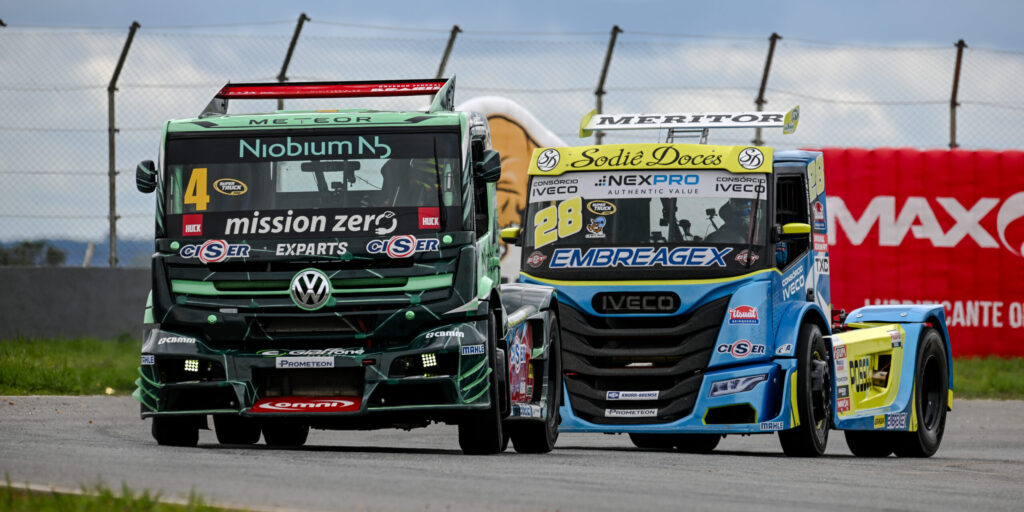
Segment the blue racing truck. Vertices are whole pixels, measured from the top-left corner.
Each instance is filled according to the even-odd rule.
[[[581,138],[597,130],[660,129],[666,142],[535,149],[529,169],[528,204],[521,226],[502,230],[505,241],[522,245],[521,282],[550,285],[557,289],[564,388],[560,432],[627,433],[637,447],[709,453],[728,434],[778,433],[785,454],[816,457],[825,451],[830,428],[845,430],[848,447],[857,456],[930,456],[938,449],[952,400],[952,368],[949,339],[941,306],[875,306],[834,314],[830,303],[825,184],[823,154],[811,151],[774,151],[771,147],[706,145],[712,128],[797,128],[799,109],[783,112],[586,115],[581,123]],[[692,144],[676,143],[682,138],[695,138]]]

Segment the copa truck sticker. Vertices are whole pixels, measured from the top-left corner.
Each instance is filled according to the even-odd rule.
[[[409,257],[418,252],[426,252],[438,250],[439,242],[438,238],[418,239],[412,235],[399,235],[391,237],[388,241],[378,240],[372,240],[366,244],[366,251],[371,254],[385,254],[390,258],[402,258]]]
[[[727,353],[736,358],[744,358],[751,354],[758,355],[762,355],[766,353],[766,347],[762,344],[754,344],[745,339],[739,339],[730,344],[719,345],[716,349],[718,353]]]
[[[223,240],[208,240],[200,245],[185,245],[180,248],[179,255],[184,258],[197,258],[204,263],[216,263],[234,257],[239,257],[244,258],[249,257],[250,246],[247,244],[230,244]]]
[[[758,309],[755,307],[747,305],[741,305],[734,308],[729,308],[729,324],[759,324]]]

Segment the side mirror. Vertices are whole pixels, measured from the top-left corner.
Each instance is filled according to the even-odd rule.
[[[500,154],[494,150],[484,150],[481,160],[474,164],[474,175],[479,179],[487,183],[493,183],[499,181],[501,174],[501,163]]]
[[[138,165],[136,171],[136,181],[137,189],[143,193],[151,193],[156,189],[157,173],[153,160],[143,160]]]
[[[506,243],[512,245],[518,245],[520,237],[521,229],[520,227],[511,227],[507,228],[501,229],[500,234],[501,239]]]
[[[811,225],[804,223],[788,223],[784,225],[775,225],[775,238],[780,241],[800,239],[811,233]]]

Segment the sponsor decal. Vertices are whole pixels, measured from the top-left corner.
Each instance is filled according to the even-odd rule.
[[[791,297],[795,296],[799,299],[803,299],[800,294],[805,288],[806,277],[805,275],[803,266],[796,266],[788,275],[783,278],[782,285],[783,299],[787,300]]]
[[[826,228],[826,218],[824,205],[820,200],[816,200],[812,205],[812,209],[813,229],[817,231],[824,231]]]
[[[510,394],[511,401],[520,403],[529,402],[531,398],[528,387],[532,393],[534,375],[530,362],[533,344],[532,331],[528,324],[523,323],[516,327],[508,345],[508,371]]]
[[[706,124],[716,124],[726,127],[739,127],[765,123],[783,123],[785,113],[745,112],[743,113],[699,113],[677,114],[618,114],[608,115],[596,114],[588,125],[592,125],[596,127],[605,126],[623,126],[621,127],[652,125],[678,125],[685,128],[687,124],[697,123]],[[798,110],[793,109],[791,119],[796,120]]]
[[[614,204],[608,201],[602,200],[594,200],[587,203],[587,210],[597,215],[605,216],[614,214],[617,210]]]
[[[742,168],[750,170],[760,167],[764,162],[764,155],[758,148],[754,147],[743,149],[738,156],[738,162]]]
[[[759,425],[760,430],[764,430],[768,431],[773,430],[782,430],[784,427],[782,421],[773,421],[769,422],[761,422]]]
[[[182,217],[182,236],[202,236],[203,232],[203,214],[184,214]]]
[[[846,345],[838,345],[833,348],[835,359],[838,360],[847,358],[847,349]]]
[[[293,278],[290,284],[290,294],[293,301],[299,308],[309,311],[317,310],[325,305],[331,297],[331,284],[327,275],[320,270],[311,268],[300,271]]]
[[[875,415],[873,418],[873,429],[880,429],[885,427],[885,415]]]
[[[485,355],[485,348],[483,344],[477,344],[475,345],[465,345],[461,347],[461,356],[481,355]]]
[[[753,196],[757,194],[762,194],[766,191],[765,178],[758,176],[744,176],[730,175],[716,177],[714,181],[714,191],[718,193],[726,193],[744,196]]]
[[[512,344],[509,348],[509,365],[513,372],[518,372],[520,369],[527,361],[526,347],[521,338],[517,333]]]
[[[896,348],[902,347],[902,336],[899,330],[891,330],[887,332],[889,333],[891,340],[891,347]]]
[[[261,159],[286,157],[297,157],[321,159],[326,157],[357,156],[388,158],[391,153],[391,147],[387,144],[381,142],[379,136],[368,137],[360,136],[351,140],[303,141],[289,136],[283,141],[269,143],[260,138],[248,140],[239,138],[238,160],[257,158]],[[270,140],[281,140],[278,138]]]
[[[848,398],[837,399],[837,409],[839,413],[849,412],[850,408],[850,399]]]
[[[249,256],[250,246],[247,244],[230,244],[223,240],[208,240],[200,245],[183,245],[179,251],[179,255],[184,258],[197,258],[204,263],[216,263],[230,258],[237,257],[245,258]]]
[[[535,164],[539,170],[546,172],[551,170],[558,165],[560,159],[560,155],[557,149],[550,148],[552,149],[547,149],[540,153]]]
[[[592,301],[592,306],[597,313],[606,314],[642,313],[673,313],[680,307],[679,296],[672,292],[648,293],[616,292],[602,292],[595,295]]]
[[[527,258],[526,263],[532,268],[539,268],[548,257],[540,251],[535,251]]]
[[[247,187],[245,183],[239,180],[231,178],[216,179],[213,184],[214,190],[222,194],[232,196],[237,196],[244,195],[247,191]]]
[[[699,184],[700,180],[700,176],[696,174],[675,174],[661,173],[655,174],[650,173],[646,174],[616,174],[602,175],[593,185],[597,187],[641,187],[643,186],[652,187],[660,185],[673,185],[680,186],[684,185],[695,186]]]
[[[661,392],[656,390],[654,391],[610,391],[606,392],[606,400],[612,401],[615,400],[657,400]]]
[[[844,359],[837,359],[835,365],[838,372],[845,372],[846,370],[846,360]]]
[[[317,215],[295,214],[294,210],[287,210],[286,215],[261,215],[259,211],[255,211],[248,217],[230,217],[225,220],[224,235],[282,234],[299,233],[349,233],[354,235],[365,234],[383,236],[392,233],[398,226],[397,216],[391,209],[378,214],[335,214],[330,221],[327,215]]]
[[[789,354],[792,350],[793,349],[793,345],[788,343],[779,347],[776,351],[776,355],[785,355]]]
[[[528,404],[514,404],[514,411],[513,415],[521,417],[541,417],[541,407]]]
[[[610,153],[615,148],[604,149],[600,147],[593,147],[583,150],[580,154],[580,158],[569,163],[570,167],[578,169],[587,168],[593,169],[610,168],[636,168],[641,166],[652,167],[708,167],[720,165],[722,161],[722,155],[713,153],[683,153],[679,148],[668,145],[659,145],[653,147],[649,155],[642,150],[634,152],[621,147],[617,153]]]
[[[814,268],[817,273],[824,275],[829,275],[830,271],[829,258],[827,254],[815,254],[814,259]]]
[[[441,337],[462,338],[466,335],[464,332],[456,330],[451,330],[447,331],[438,331],[430,332],[426,334],[426,338],[428,339],[436,337]]]
[[[751,265],[755,263],[759,260],[759,256],[756,252],[747,250],[745,249],[735,256],[735,261],[743,265]]]
[[[195,339],[188,337],[178,336],[176,337],[163,337],[158,340],[158,345],[171,344],[195,344]]]
[[[584,237],[588,238],[605,238],[606,236],[604,230],[607,220],[603,217],[592,218],[586,226],[587,233]]]
[[[629,267],[649,267],[653,266],[670,267],[692,267],[727,266],[723,258],[734,249],[730,247],[721,249],[713,247],[661,247],[657,248],[647,247],[613,247],[609,248],[589,248],[585,250],[578,248],[555,249],[548,268],[582,268]]]
[[[340,256],[347,253],[348,242],[322,242],[318,243],[280,243],[276,245],[275,255],[280,256]]]
[[[658,408],[647,408],[645,409],[605,409],[605,417],[633,418],[646,417],[656,417],[658,413]]]
[[[361,397],[331,398],[280,397],[259,400],[249,411],[253,413],[298,412],[351,412],[360,410],[361,402]]]
[[[156,356],[152,355],[143,354],[142,356],[141,354],[141,365],[154,365],[155,363],[155,357]]]
[[[753,344],[748,340],[744,339],[740,339],[731,344],[719,345],[717,349],[717,353],[728,353],[735,358],[744,358],[752,354],[757,355],[766,353],[766,347],[762,344]]]
[[[734,308],[729,308],[729,324],[759,324],[758,309],[755,307],[747,305],[741,305]]]
[[[542,200],[551,196],[566,196],[575,194],[579,189],[578,184],[580,179],[572,177],[552,177],[545,179],[535,179],[532,186],[530,196],[538,200]]]
[[[813,233],[814,251],[826,253],[828,250],[827,238],[825,234],[821,233]]]
[[[363,348],[328,348],[324,349],[293,349],[289,350],[275,349],[266,349],[258,351],[257,355],[264,357],[282,357],[286,356],[301,357],[328,356],[332,357],[337,356],[352,356],[361,355],[365,352]]]
[[[440,229],[440,207],[419,207],[418,211],[419,229]]]
[[[837,397],[840,398],[848,398],[849,396],[849,389],[847,385],[842,385],[844,386],[838,386],[837,389]]]
[[[896,413],[892,414],[886,414],[886,429],[903,430],[907,429],[907,413]]]
[[[845,372],[841,375],[837,375],[836,378],[836,384],[839,385],[848,385],[849,383],[849,378],[848,376]]]
[[[335,368],[335,359],[332,357],[279,357],[275,359],[275,367],[279,369],[299,369],[322,368]]]
[[[371,254],[385,254],[390,258],[402,258],[409,257],[418,252],[426,252],[439,250],[439,240],[435,238],[423,239],[418,239],[412,235],[398,235],[391,237],[388,241],[378,240],[372,240],[366,244],[366,251]]]

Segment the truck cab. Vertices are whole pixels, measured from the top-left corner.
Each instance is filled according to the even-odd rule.
[[[520,451],[549,451],[554,442],[557,375],[552,372],[551,287],[523,285],[499,287],[495,185],[501,173],[500,155],[490,148],[487,120],[475,113],[453,110],[454,80],[438,80],[226,85],[200,116],[166,123],[158,166],[149,160],[138,165],[137,184],[142,192],[156,192],[155,249],[138,388],[143,418],[153,418],[153,437],[161,444],[193,446],[211,416],[221,443],[252,444],[262,435],[268,444],[292,446],[303,444],[310,428],[333,429],[414,428],[438,421],[460,425],[460,445],[466,453],[497,453],[512,440]],[[334,110],[227,114],[228,100],[415,95],[434,96],[426,111]]]
[[[521,282],[551,285],[558,289],[564,382],[561,431],[627,433],[638,447],[701,452],[712,451],[724,434],[779,433],[785,452],[796,455],[822,454],[837,413],[831,336],[833,315],[830,300],[824,167],[822,153],[751,146],[721,146],[705,144],[710,129],[731,127],[796,129],[799,109],[785,112],[587,115],[581,123],[581,137],[595,130],[659,128],[668,134],[666,142],[536,149],[529,169],[528,202],[521,228],[506,229],[504,239],[522,246]],[[676,143],[675,138],[698,137],[698,144]]]

